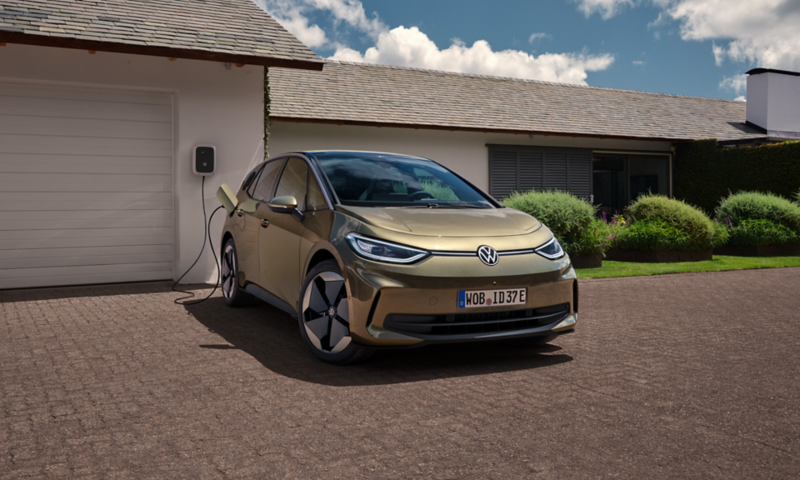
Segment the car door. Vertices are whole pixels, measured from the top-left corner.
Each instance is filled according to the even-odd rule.
[[[233,233],[237,248],[239,268],[245,282],[250,282],[261,285],[259,257],[259,232],[263,227],[262,219],[258,215],[259,211],[272,196],[277,178],[286,159],[277,159],[266,163],[257,173],[258,177],[249,185],[247,189],[241,192],[238,197],[241,207],[245,202],[258,202],[259,206],[257,210],[238,208],[234,213]]]
[[[261,286],[294,307],[298,299],[301,280],[300,253],[301,239],[305,228],[303,221],[290,214],[273,212],[265,204],[256,212],[269,226],[259,229],[259,255]],[[292,195],[297,201],[297,207],[300,212],[305,212],[307,184],[309,169],[308,163],[303,159],[291,156],[286,162],[274,193],[274,197]]]

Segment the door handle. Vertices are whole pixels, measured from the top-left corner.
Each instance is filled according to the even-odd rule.
[[[261,226],[264,228],[267,228],[270,224],[269,220],[265,219],[264,218],[261,222]]]

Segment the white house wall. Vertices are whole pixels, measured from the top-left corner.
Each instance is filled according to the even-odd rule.
[[[263,158],[263,68],[255,66],[233,67],[228,69],[221,63],[179,59],[173,63],[166,58],[98,52],[92,55],[86,51],[9,44],[0,48],[0,80],[97,87],[172,92],[174,100],[174,154],[173,163],[175,230],[174,279],[187,269],[195,259],[203,242],[203,220],[200,199],[201,178],[191,173],[191,151],[195,144],[211,144],[217,147],[218,162],[216,175],[208,177],[205,188],[205,204],[209,213],[220,204],[215,197],[216,188],[224,182],[236,188],[249,167]],[[185,279],[184,283],[204,282],[217,279],[211,255],[208,249],[204,258]],[[212,238],[218,242],[223,216],[218,214],[212,227]]]
[[[408,154],[432,159],[454,170],[485,190],[489,191],[489,168],[487,144],[521,145],[584,148],[602,150],[657,151],[669,152],[670,142],[619,140],[578,137],[500,134],[400,128],[386,128],[286,122],[271,122],[270,128],[271,132],[268,147],[270,155],[294,151],[334,149],[369,150]]]

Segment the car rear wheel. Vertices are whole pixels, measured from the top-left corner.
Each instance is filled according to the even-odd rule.
[[[299,313],[298,317],[301,334],[317,358],[329,363],[342,365],[363,361],[373,354],[373,350],[356,345],[350,336],[350,311],[347,290],[339,265],[333,260],[327,260],[319,264],[310,271],[303,284],[299,301]]]
[[[223,247],[223,251],[221,257],[221,288],[224,300],[227,305],[233,307],[243,307],[252,305],[254,299],[253,295],[249,294],[239,288],[240,282],[240,271],[238,265],[238,257],[234,240],[230,237]]]

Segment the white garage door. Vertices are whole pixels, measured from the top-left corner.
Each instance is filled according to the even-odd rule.
[[[0,83],[0,289],[168,279],[172,278],[173,244],[172,182],[172,94]]]

